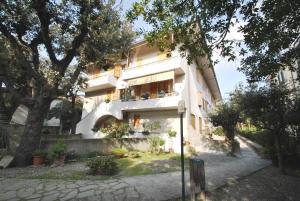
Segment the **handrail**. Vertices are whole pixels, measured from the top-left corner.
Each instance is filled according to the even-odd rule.
[[[107,76],[112,75],[113,77],[113,74],[110,74],[107,70],[107,72],[102,73],[99,75],[90,75],[88,76],[90,80],[89,81],[94,79]]]
[[[178,96],[179,94],[178,92],[174,91],[173,92],[165,93],[163,97],[159,97],[159,93],[155,94],[158,96],[155,98],[149,98],[145,99],[141,97],[136,97],[132,99],[124,100],[126,99],[120,99],[121,101],[126,102],[130,101],[145,100],[151,100],[163,98],[175,96]]]
[[[177,56],[169,57],[165,59],[157,61],[155,61],[148,63],[132,67],[126,68],[121,71],[126,72],[128,72],[136,69],[137,68],[143,68],[149,65],[161,62],[163,62],[167,61],[172,60],[179,57],[178,54]]]

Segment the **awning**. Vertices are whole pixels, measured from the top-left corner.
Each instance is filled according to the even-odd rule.
[[[138,78],[129,80],[127,81],[128,85],[129,86],[140,85],[150,83],[162,81],[173,79],[174,79],[175,73],[174,75],[174,71],[169,71],[167,72],[156,74],[151,75]]]

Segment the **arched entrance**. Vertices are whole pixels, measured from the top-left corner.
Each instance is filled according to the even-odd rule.
[[[105,115],[101,117],[95,122],[95,123],[93,127],[93,130],[99,130],[101,128],[106,128],[110,126],[113,122],[122,122],[113,116],[111,115]]]

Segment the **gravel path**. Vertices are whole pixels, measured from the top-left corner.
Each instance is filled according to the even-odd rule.
[[[210,193],[207,200],[216,201],[254,201],[300,201],[300,177],[294,177],[280,174],[277,168],[270,166],[266,168],[244,178],[227,185]]]

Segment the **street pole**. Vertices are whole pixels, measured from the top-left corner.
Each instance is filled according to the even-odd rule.
[[[185,199],[185,183],[184,166],[184,153],[183,136],[183,113],[181,113],[180,116],[180,125],[181,129],[180,127],[181,133],[180,131],[181,141],[181,168],[182,190],[182,201],[186,200]]]
[[[180,131],[181,149],[181,173],[182,191],[182,201],[186,200],[185,199],[185,184],[184,167],[184,144],[183,139],[184,141],[183,134],[183,115],[185,111],[185,104],[184,100],[182,100],[178,102],[178,114],[180,114]]]

